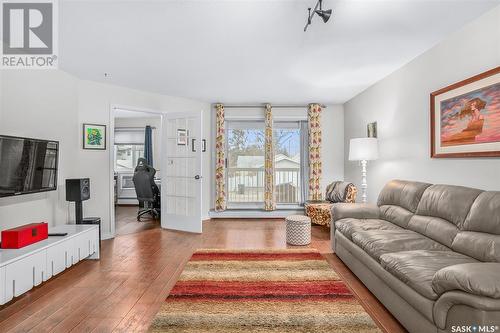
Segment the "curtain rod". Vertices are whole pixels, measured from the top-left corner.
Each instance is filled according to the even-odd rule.
[[[213,106],[217,104],[221,104],[226,108],[263,108],[266,104],[246,105],[226,104],[222,103],[214,103]],[[287,105],[271,104],[272,109],[273,108],[307,108],[310,106],[308,105]],[[322,104],[318,104],[323,108],[327,108],[327,106]]]

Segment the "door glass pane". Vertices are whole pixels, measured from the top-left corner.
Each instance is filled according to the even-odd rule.
[[[241,204],[258,203],[262,203],[264,195],[264,122],[260,121],[256,122],[251,122],[239,121],[237,122],[227,122],[227,182],[228,204],[229,207]]]
[[[275,195],[277,204],[299,204],[301,200],[301,134],[299,122],[274,122],[273,136],[275,151]]]

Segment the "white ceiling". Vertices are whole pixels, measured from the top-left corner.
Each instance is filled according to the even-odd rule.
[[[346,101],[433,46],[449,34],[500,3],[499,0],[426,1],[418,0],[363,0],[324,0],[324,7],[333,8],[334,14],[326,25],[317,16],[307,32],[303,32],[307,8],[314,5],[316,0],[282,1],[249,0],[223,1],[200,0],[196,1],[67,1],[60,2],[60,67],[83,78],[176,96],[181,96],[209,102],[242,103],[270,102],[279,103],[307,103],[313,101],[325,103],[339,103]],[[112,73],[110,78],[104,78],[104,72]]]

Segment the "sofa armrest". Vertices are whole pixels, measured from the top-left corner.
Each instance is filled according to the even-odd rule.
[[[352,203],[335,203],[332,208],[332,223],[341,219],[347,218],[366,219],[374,218],[379,218],[380,210],[378,206],[370,204]]]
[[[432,281],[432,287],[439,296],[447,291],[458,290],[474,295],[488,297],[496,299],[500,299],[500,263],[466,263],[446,267],[436,272]]]
[[[341,219],[348,218],[364,219],[375,218],[379,218],[380,210],[378,206],[369,204],[353,203],[335,203],[332,207],[331,214],[332,218],[331,221],[330,226],[332,249],[334,254],[336,250],[335,237],[335,222]]]
[[[433,308],[433,315],[435,324],[442,330],[454,325],[466,324],[467,325],[496,325],[500,326],[500,299],[495,299],[487,297],[474,295],[461,291],[449,291],[440,296],[436,301]]]

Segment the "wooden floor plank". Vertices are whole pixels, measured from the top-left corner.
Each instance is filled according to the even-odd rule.
[[[154,226],[132,226],[133,220],[129,215],[127,232],[111,240],[103,241],[100,261],[85,260],[5,306],[0,307],[0,332],[146,332],[152,320],[177,280],[185,264],[196,249],[203,248],[294,248],[286,244],[284,222],[280,219],[215,219],[204,222],[202,235],[160,229],[158,224]],[[380,327],[387,332],[405,332],[401,326],[330,249],[329,230],[325,227],[313,226],[311,247],[317,249],[324,254],[330,264],[336,269]],[[127,211],[119,211],[121,217],[126,216]],[[128,209],[128,214],[136,214],[132,209]]]
[[[146,230],[155,228],[159,226],[160,220],[158,219],[154,219],[146,215],[142,217],[140,222],[137,221],[137,213],[140,207],[133,205],[123,205],[121,206],[117,206],[116,213],[116,225],[115,227],[116,235],[123,235],[135,233]]]

